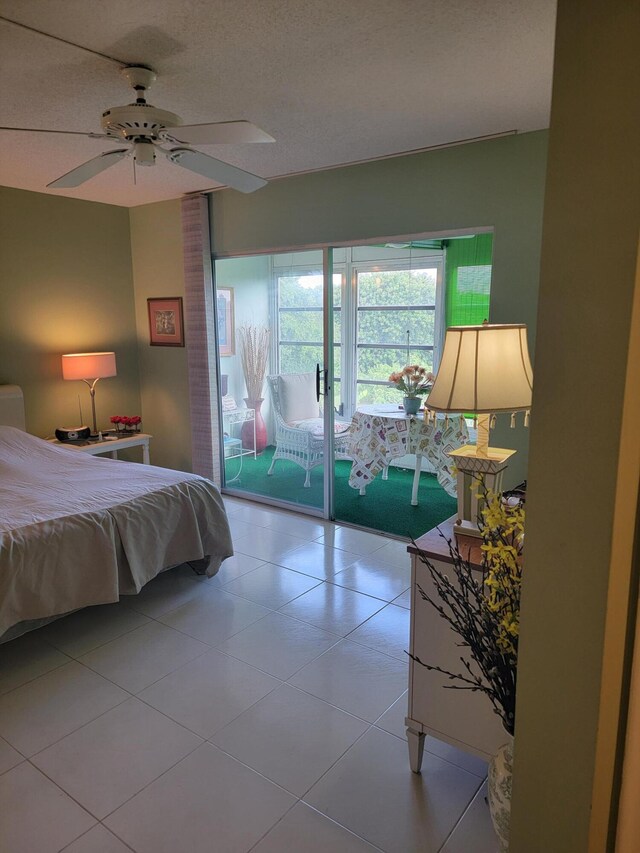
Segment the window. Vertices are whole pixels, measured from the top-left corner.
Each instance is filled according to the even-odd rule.
[[[333,296],[334,300],[334,339],[335,403],[349,417],[360,404],[398,403],[398,391],[388,385],[388,375],[409,363],[418,363],[435,373],[446,326],[481,322],[488,313],[491,267],[492,235],[484,234],[470,238],[452,238],[435,246],[364,246],[334,250]],[[278,322],[277,355],[278,372],[312,372],[323,359],[323,275],[316,259],[310,267],[308,258],[297,263],[295,253],[283,256],[284,264],[272,267]]]
[[[445,278],[446,326],[481,324],[485,319],[489,320],[490,292],[492,267],[493,235],[489,233],[446,241],[446,273]]]
[[[451,325],[477,325],[489,318],[490,289],[492,268],[490,264],[474,264],[476,265],[459,266],[455,271],[455,289],[450,298],[450,312],[452,321]]]
[[[323,273],[314,270],[294,272],[289,268],[286,274],[276,273],[276,280],[278,307],[278,373],[300,373],[315,372],[317,363],[323,364]],[[341,294],[343,275],[334,272],[334,370],[336,382],[335,393],[336,405],[339,405],[340,388],[342,331],[341,326]]]
[[[355,269],[357,297],[356,362],[356,404],[398,402],[398,391],[387,384],[390,373],[409,363],[418,363],[430,370],[434,369],[434,355],[437,345],[439,294],[440,263],[430,262],[418,268],[403,267],[398,264],[385,268],[367,269],[360,267]]]

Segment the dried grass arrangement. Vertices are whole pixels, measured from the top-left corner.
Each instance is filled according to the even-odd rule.
[[[266,372],[270,343],[270,331],[266,326],[260,325],[245,324],[238,327],[237,331],[241,360],[247,391],[247,400],[256,401],[262,398],[262,393]]]

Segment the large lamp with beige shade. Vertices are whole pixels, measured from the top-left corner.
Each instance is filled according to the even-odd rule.
[[[484,323],[478,326],[460,326],[447,329],[441,363],[432,389],[426,402],[426,408],[434,412],[454,413],[469,412],[477,415],[477,442],[449,452],[458,470],[458,518],[453,532],[479,537],[478,522],[481,510],[481,499],[477,494],[481,485],[494,492],[502,491],[502,475],[509,458],[517,451],[489,446],[489,433],[497,413],[511,412],[511,426],[515,425],[515,412],[524,411],[527,426],[531,404],[533,376],[528,350],[526,328],[524,324],[501,325]]]
[[[94,353],[75,353],[62,355],[62,371],[64,380],[82,380],[89,386],[91,399],[93,420],[92,427],[92,438],[98,435],[96,418],[95,397],[95,390],[97,382],[102,378],[117,376],[115,352],[96,352]]]

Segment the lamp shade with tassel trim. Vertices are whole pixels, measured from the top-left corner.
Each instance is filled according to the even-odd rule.
[[[495,413],[512,412],[511,425],[515,426],[515,412],[525,411],[526,426],[532,399],[533,372],[528,351],[526,326],[522,324],[485,324],[476,326],[458,326],[447,329],[442,357],[437,375],[425,405],[432,412],[470,412],[477,416],[477,442],[449,452],[458,472],[458,517],[454,525],[454,532],[478,537],[483,504],[482,490],[498,493],[502,490],[502,474],[515,450],[489,447],[489,429],[495,425]]]
[[[477,326],[460,326],[447,329],[441,362],[434,384],[426,403],[430,410],[445,412],[472,412],[477,414],[528,410],[531,406],[533,374],[528,351],[526,328],[524,324],[501,325],[485,324]]]

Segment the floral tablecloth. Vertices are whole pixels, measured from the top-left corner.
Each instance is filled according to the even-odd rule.
[[[446,452],[456,449],[469,442],[469,434],[464,416],[438,417],[435,423],[425,421],[422,416],[408,417],[400,413],[375,412],[359,410],[353,416],[350,432],[351,438],[350,453],[354,461],[350,472],[349,485],[355,489],[361,489],[370,483],[394,459],[409,454],[416,454],[427,458],[435,470],[438,482],[450,496],[456,496],[456,475],[453,463]]]

